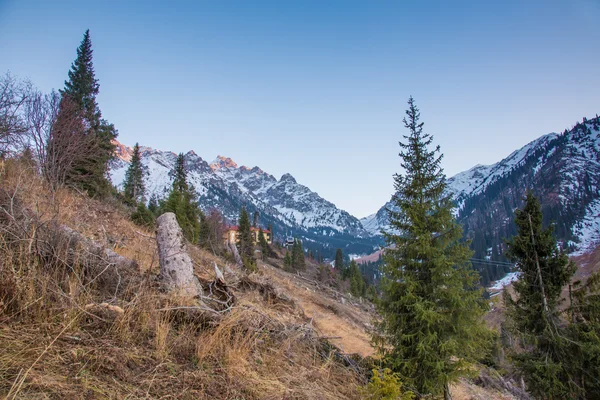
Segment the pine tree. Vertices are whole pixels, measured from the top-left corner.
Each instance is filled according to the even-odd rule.
[[[567,334],[570,339],[570,345],[566,352],[570,357],[568,361],[564,363],[564,369],[571,372],[571,378],[579,392],[579,398],[600,399],[600,273],[596,272],[590,276],[585,283],[576,282],[572,292],[572,303],[567,312],[567,317],[572,321],[568,328]]]
[[[60,91],[63,100],[59,109],[58,120],[69,118],[61,114],[73,112],[65,104],[74,104],[81,112],[85,128],[85,137],[80,138],[82,145],[78,150],[86,156],[78,158],[69,170],[65,178],[67,184],[71,184],[79,187],[88,192],[91,196],[100,195],[106,195],[110,190],[111,185],[106,178],[108,164],[114,155],[115,148],[112,142],[118,134],[114,126],[101,118],[101,112],[96,101],[96,97],[99,92],[99,85],[95,75],[93,64],[93,53],[89,30],[86,30],[83,40],[77,50],[77,58],[73,63],[68,74],[69,79],[65,83],[64,89]]]
[[[71,66],[65,86],[60,92],[63,96],[67,96],[78,105],[83,112],[90,128],[96,130],[100,127],[101,113],[95,98],[99,93],[99,85],[98,81],[95,77],[95,73],[93,65],[93,53],[89,30],[88,28],[84,34],[83,40],[77,50],[77,57]]]
[[[251,230],[251,226],[248,214],[245,207],[241,207],[238,225],[238,233],[237,246],[240,254],[246,267],[253,269],[254,264],[253,259],[253,252],[254,244],[252,235]]]
[[[141,202],[137,204],[136,211],[132,214],[131,218],[133,222],[139,225],[147,227],[152,227],[155,222],[155,217],[153,213],[146,207],[145,203]]]
[[[197,202],[195,192],[193,186],[189,185],[187,181],[187,173],[185,167],[185,160],[184,156],[181,152],[177,158],[175,166],[170,175],[173,179],[172,187],[168,197],[162,204],[160,208],[161,213],[168,212],[174,212],[178,222],[186,238],[193,243],[197,243],[200,233],[200,221],[203,216]]]
[[[136,143],[133,149],[133,152],[130,164],[125,174],[124,191],[125,200],[131,204],[135,204],[138,202],[144,202],[145,198],[145,185],[144,180],[148,173],[147,168],[141,163],[139,143]]]
[[[286,250],[283,263],[284,267],[284,269],[288,271],[292,271],[293,270],[292,261],[292,256],[290,252],[291,251]]]
[[[264,234],[262,229],[259,228],[258,237],[258,242],[261,248],[262,256],[263,254],[263,259],[270,256],[271,251]]]
[[[339,273],[343,280],[346,276],[346,269],[344,263],[344,258],[343,254],[342,249],[338,248],[335,255],[334,266],[335,270]]]
[[[350,290],[351,294],[357,297],[361,297],[365,295],[367,286],[365,281],[356,262],[357,261],[352,260],[349,265],[348,271],[349,270],[348,274],[350,279]]]
[[[292,266],[294,270],[306,270],[306,265],[302,242],[298,239],[295,239],[292,248],[292,255],[291,253],[292,261]]]
[[[159,202],[156,193],[153,193],[150,197],[148,204],[148,208],[150,212],[151,212],[155,215],[157,215],[159,211]]]
[[[517,235],[507,242],[507,258],[516,263],[520,274],[519,280],[512,285],[517,296],[516,300],[505,293],[505,300],[511,329],[521,338],[525,351],[511,355],[517,367],[523,372],[528,389],[535,397],[550,399],[571,398],[576,391],[571,379],[573,371],[565,370],[564,365],[570,358],[566,351],[569,347],[569,342],[565,339],[564,328],[561,322],[559,307],[562,289],[568,284],[576,269],[575,265],[565,254],[559,251],[551,226],[543,230],[541,206],[537,198],[529,191],[522,210],[517,210],[515,221],[518,231]]]
[[[403,122],[409,132],[400,143],[401,165],[406,174],[394,176],[396,192],[393,201],[397,211],[389,210],[390,224],[394,231],[385,233],[387,244],[392,247],[385,253],[383,270],[382,297],[378,304],[382,319],[380,326],[383,335],[375,338],[385,359],[391,368],[402,376],[404,382],[416,388],[419,393],[437,396],[443,393],[446,399],[450,398],[449,385],[468,372],[470,365],[486,348],[488,332],[481,319],[484,312],[481,290],[477,289],[478,277],[468,262],[471,255],[468,244],[460,242],[463,230],[454,219],[452,199],[445,194],[446,185],[445,176],[441,167],[441,156],[439,146],[430,152],[434,137],[423,132],[423,123],[419,122],[420,114],[411,96],[408,102],[409,107]]]

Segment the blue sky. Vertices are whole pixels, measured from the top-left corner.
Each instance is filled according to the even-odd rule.
[[[374,213],[393,192],[392,174],[399,172],[398,143],[405,131],[401,122],[409,95],[414,96],[426,128],[445,154],[443,164],[448,177],[478,164],[492,164],[542,134],[566,129],[585,116],[600,112],[599,0],[443,1],[198,1],[59,1],[0,0],[0,69],[28,79],[44,91],[62,87],[85,29],[91,29],[96,75],[100,83],[99,104],[104,116],[119,129],[119,140],[127,145],[140,144],[176,152],[194,150],[209,162],[218,155],[229,156],[241,165],[258,166],[278,177],[287,172],[325,198],[358,217]]]

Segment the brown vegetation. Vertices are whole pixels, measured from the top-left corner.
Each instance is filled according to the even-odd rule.
[[[195,273],[203,287],[203,302],[213,310],[199,309],[197,300],[162,292],[156,278],[159,272],[155,233],[129,223],[126,209],[117,202],[101,202],[63,188],[51,190],[28,163],[10,160],[0,162],[0,184],[3,194],[0,203],[0,347],[0,398],[83,398],[298,399],[359,399],[369,376],[362,357],[372,355],[368,334],[374,315],[373,306],[318,281],[318,265],[310,261],[303,275],[282,271],[279,259],[259,263],[259,273],[248,274],[225,260],[195,246],[188,246]],[[494,389],[484,389],[465,381],[453,388],[457,399],[486,398],[504,398]],[[99,268],[112,252],[134,263],[116,268]],[[215,276],[215,263],[223,273],[223,278]],[[107,277],[120,277],[118,291],[114,279]],[[47,248],[55,250],[49,258]],[[75,242],[63,239],[78,238]]]
[[[129,223],[119,208],[87,198],[62,189],[53,192],[23,164],[10,160],[2,164],[1,186],[4,190],[0,239],[0,354],[0,393],[8,398],[157,398],[161,397],[180,398],[311,399],[358,398],[357,388],[364,383],[364,377],[338,359],[341,352],[319,337],[302,311],[289,299],[280,299],[268,276],[251,275],[247,277],[237,269],[226,268],[225,278],[232,285],[236,295],[236,305],[217,320],[202,313],[189,313],[181,311],[195,307],[194,301],[160,292],[154,278],[158,274],[154,234]],[[89,269],[84,247],[63,246],[57,249],[56,258],[47,258],[33,250],[39,243],[32,229],[52,225],[68,225],[89,239],[136,261],[139,270],[118,295],[100,279],[98,271]],[[194,247],[191,251],[196,274],[204,284],[214,281],[213,261],[223,265],[223,260]],[[28,222],[29,232],[13,230],[20,213],[33,217]]]

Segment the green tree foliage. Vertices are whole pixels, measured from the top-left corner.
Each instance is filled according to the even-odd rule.
[[[155,215],[147,208],[144,202],[139,202],[134,213],[132,214],[131,218],[133,222],[141,226],[150,227],[154,226],[155,220]]]
[[[263,259],[269,257],[272,251],[269,246],[262,229],[259,229],[258,236],[258,243],[261,249],[262,255],[263,255]]]
[[[552,225],[543,230],[542,223],[542,214],[539,201],[530,191],[527,195],[523,209],[516,211],[515,223],[519,232],[507,244],[506,256],[515,263],[521,275],[519,280],[513,284],[514,289],[518,296],[516,302],[509,299],[510,312],[518,326],[519,331],[538,335],[544,332],[556,319],[562,290],[569,282],[576,269],[575,263],[569,261],[568,256],[560,251],[553,236]]]
[[[84,123],[84,132],[79,139],[82,144],[77,150],[86,156],[74,159],[73,165],[69,168],[65,177],[66,183],[74,185],[86,191],[91,195],[106,195],[110,190],[111,186],[106,177],[108,164],[114,155],[114,146],[112,142],[117,136],[117,132],[114,126],[101,118],[101,112],[96,101],[96,97],[99,92],[99,85],[95,75],[93,64],[93,53],[89,30],[86,30],[82,41],[77,50],[77,57],[70,69],[64,89],[60,92],[63,100],[68,99],[65,104],[74,104],[81,112],[81,117]],[[64,106],[62,101],[58,113],[57,120],[71,119],[73,113],[70,106]],[[74,151],[72,146],[69,151]],[[65,113],[71,114],[65,117]]]
[[[150,197],[148,204],[148,208],[155,216],[158,214],[159,210],[159,203],[157,195],[154,192]]]
[[[594,273],[585,283],[576,282],[572,297],[572,303],[568,312],[571,322],[566,333],[571,338],[568,354],[571,360],[566,368],[571,371],[573,384],[579,389],[579,397],[591,399],[600,398],[600,273]]]
[[[203,215],[199,208],[193,186],[189,185],[187,181],[187,173],[185,167],[185,159],[183,153],[179,153],[174,169],[170,172],[173,182],[171,190],[168,196],[161,205],[160,209],[160,213],[169,212],[175,213],[178,222],[186,238],[193,243],[197,243],[200,235],[200,222]]]
[[[338,248],[336,251],[334,264],[334,268],[339,271],[340,271],[343,269],[344,263],[344,259],[342,249]]]
[[[242,207],[240,213],[238,227],[237,247],[244,264],[246,268],[252,270],[256,269],[256,265],[253,256],[254,243],[251,231],[251,226],[248,214],[245,207]]]
[[[561,318],[559,306],[562,301],[561,291],[568,284],[576,269],[575,264],[559,249],[553,236],[552,226],[545,229],[541,226],[543,218],[539,201],[530,191],[527,195],[523,209],[516,211],[517,235],[507,242],[507,257],[516,263],[521,275],[519,280],[512,285],[517,296],[516,301],[505,292],[505,299],[509,321],[509,329],[517,334],[525,351],[511,353],[511,357],[524,376],[529,391],[537,398],[551,399],[574,398],[581,394],[579,385],[576,378],[578,367],[565,368],[571,363],[571,342],[567,337]]]
[[[453,207],[451,198],[445,195],[446,181],[440,165],[442,156],[439,147],[429,151],[434,137],[423,132],[423,123],[419,122],[420,114],[411,96],[404,123],[409,132],[400,143],[402,165],[405,175],[395,174],[395,192],[393,200],[398,211],[389,210],[390,224],[394,231],[384,234],[388,245],[392,246],[384,255],[382,295],[378,305],[383,320],[379,327],[384,335],[375,338],[385,359],[392,370],[399,373],[403,381],[424,395],[429,394],[437,396],[443,393],[446,399],[450,397],[449,385],[468,372],[473,362],[484,353],[488,343],[489,331],[484,327],[482,318],[485,308],[477,285],[479,278],[468,262],[471,254],[467,244],[461,242],[462,229],[456,222],[452,213]]]
[[[295,270],[302,270],[302,271],[306,269],[306,264],[304,252],[302,243],[300,239],[295,239],[292,248],[291,256],[292,258],[292,268]]]
[[[367,284],[364,278],[361,273],[357,263],[353,259],[349,265],[348,271],[348,275],[350,282],[350,291],[353,296],[360,297],[365,297],[367,289]]]
[[[339,273],[341,278],[345,281],[348,277],[348,269],[344,262],[344,257],[342,249],[338,248],[336,251],[335,255],[334,266],[335,270]]]
[[[127,203],[134,204],[145,201],[145,185],[144,180],[148,173],[147,168],[141,163],[139,143],[136,143],[133,149],[133,152],[130,164],[125,174],[124,191],[124,196]]]
[[[77,49],[77,57],[71,66],[64,89],[60,92],[63,96],[67,96],[78,105],[83,112],[87,121],[92,129],[96,129],[100,126],[101,114],[100,110],[96,101],[96,97],[99,93],[99,84],[95,76],[93,64],[93,53],[91,39],[87,29],[80,45]]]
[[[373,374],[370,381],[362,391],[363,398],[366,400],[410,400],[414,399],[414,394],[409,391],[404,391],[402,388],[402,383],[398,374],[393,372],[389,369],[385,368],[381,372],[375,368],[372,372]]]
[[[292,256],[291,254],[287,249],[283,261],[284,269],[288,271],[292,271],[293,269]]]

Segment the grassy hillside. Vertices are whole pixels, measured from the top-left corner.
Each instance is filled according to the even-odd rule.
[[[127,209],[115,201],[98,201],[66,189],[51,192],[26,163],[9,160],[0,163],[0,350],[0,398],[118,399],[157,398],[201,399],[365,399],[364,385],[368,382],[371,349],[369,331],[376,316],[372,305],[316,281],[317,265],[310,265],[303,275],[282,271],[279,259],[259,263],[259,273],[248,274],[224,259],[192,246],[190,250],[196,274],[203,285],[209,310],[199,309],[193,301],[161,292],[156,280],[159,269],[154,233],[130,223]],[[464,380],[454,388],[455,399],[488,398],[512,398],[497,391],[484,389]],[[105,252],[90,251],[83,239],[74,242],[71,230],[79,233],[103,249],[109,249],[133,261],[130,268],[119,270],[105,260]],[[224,271],[228,294],[227,302],[218,296],[214,270],[215,263]]]

